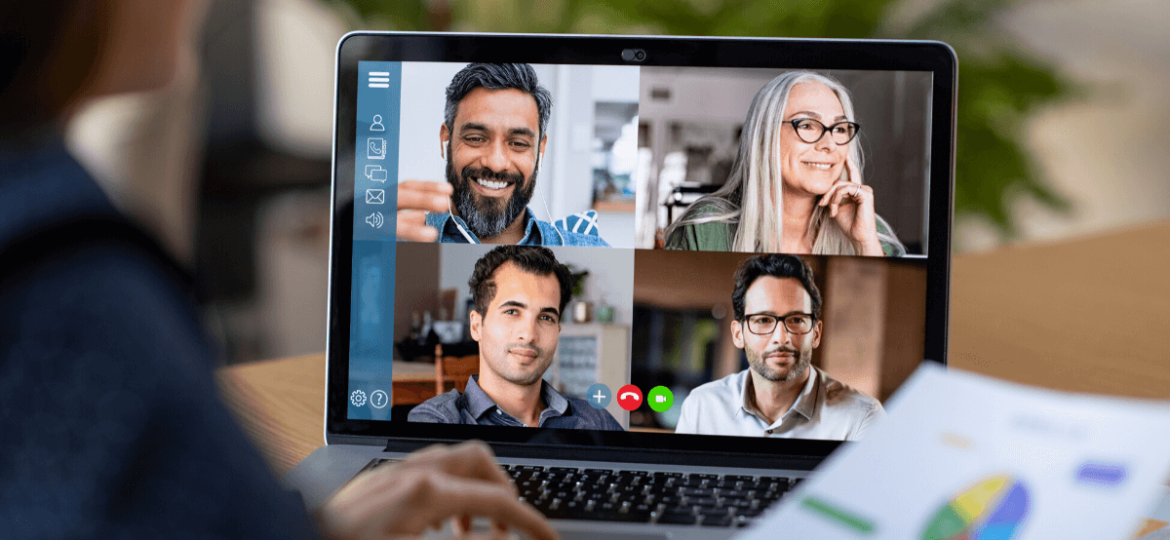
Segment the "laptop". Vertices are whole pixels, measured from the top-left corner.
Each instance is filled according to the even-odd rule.
[[[325,441],[283,479],[313,508],[357,474],[432,444],[478,439],[489,443],[525,499],[549,517],[565,537],[723,538],[752,523],[838,447],[858,439],[885,415],[881,405],[921,362],[946,363],[957,65],[953,50],[939,42],[355,32],[342,37],[337,49]],[[443,207],[397,212],[417,190],[452,185]]]

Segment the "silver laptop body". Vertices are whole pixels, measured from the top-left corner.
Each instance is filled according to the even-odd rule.
[[[283,478],[314,509],[361,470],[428,445],[485,439],[504,465],[568,469],[594,483],[603,469],[645,478],[714,475],[695,489],[724,486],[713,499],[732,519],[700,518],[692,525],[659,522],[666,505],[656,504],[643,522],[553,518],[565,538],[725,538],[751,522],[726,479],[748,478],[744,486],[762,488],[762,479],[806,477],[841,442],[801,438],[673,433],[686,420],[684,402],[751,368],[730,334],[734,271],[752,252],[660,249],[679,238],[666,235],[700,198],[714,196],[733,174],[752,102],[775,79],[795,70],[825,75],[848,89],[862,155],[864,184],[873,190],[875,211],[901,247],[894,257],[806,256],[823,297],[823,331],[811,361],[816,370],[882,402],[921,361],[946,362],[957,62],[950,47],[934,42],[353,32],[342,38],[337,49],[325,443]],[[587,271],[583,287],[561,316],[557,353],[541,382],[566,399],[570,410],[588,402],[599,382],[611,393],[600,412],[618,421],[621,431],[409,422],[413,409],[441,393],[427,378],[434,370],[436,343],[451,352],[470,345],[468,282],[474,263],[492,246],[471,245],[466,221],[436,215],[441,243],[427,244],[396,239],[395,183],[406,180],[447,181],[445,159],[460,159],[442,148],[446,89],[469,63],[527,63],[552,98],[535,191],[525,206],[532,222],[526,241],[545,244],[577,273]],[[625,411],[625,384],[638,387],[640,407]],[[825,126],[823,136],[843,138],[850,126]],[[671,389],[673,403],[659,402],[652,388]],[[733,402],[728,409],[748,426],[753,420]],[[553,493],[543,493],[538,505],[545,512]],[[785,117],[775,130],[799,129]]]

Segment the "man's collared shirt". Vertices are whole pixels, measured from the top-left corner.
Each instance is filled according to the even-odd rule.
[[[534,218],[531,209],[526,209],[524,216],[524,236],[516,245],[554,245],[608,247],[608,243],[600,237],[596,223],[597,213],[591,210],[566,217],[551,224]],[[426,218],[426,225],[433,227],[440,231],[438,242],[447,243],[481,243],[478,238],[460,217],[445,213],[427,213]]]
[[[885,417],[885,410],[877,400],[831,377],[815,366],[810,366],[811,373],[795,403],[775,422],[770,422],[755,406],[749,369],[703,385],[695,389],[683,402],[676,433],[839,440],[858,440],[877,421]]]
[[[523,422],[498,407],[494,402],[477,384],[478,374],[469,379],[465,392],[453,390],[430,399],[411,410],[408,416],[409,422],[419,422],[526,427]],[[543,380],[541,386],[541,396],[546,406],[540,417],[538,427],[574,429],[623,430],[621,426],[606,410],[591,408],[585,400],[564,396]]]

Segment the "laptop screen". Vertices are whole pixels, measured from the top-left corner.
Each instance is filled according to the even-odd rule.
[[[931,218],[949,220],[949,208],[931,215],[932,183],[932,159],[935,72],[926,70],[731,67],[644,65],[401,61],[376,59],[356,61],[356,96],[348,125],[353,127],[352,164],[352,191],[338,189],[339,204],[352,204],[350,261],[349,300],[345,421],[400,433],[527,440],[521,433],[574,431],[612,441],[656,440],[681,449],[690,441],[781,440],[858,440],[885,415],[882,404],[928,355],[930,294],[931,234],[949,234],[949,224],[932,227]],[[611,433],[649,434],[653,439],[605,438]],[[647,52],[627,48],[631,60]]]

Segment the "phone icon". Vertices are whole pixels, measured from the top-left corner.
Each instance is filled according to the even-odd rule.
[[[637,387],[633,385],[625,385],[619,389],[617,400],[620,407],[625,410],[631,411],[642,405],[643,397],[641,390]]]
[[[386,158],[386,139],[382,138],[369,138],[367,142],[367,159],[381,160]]]

